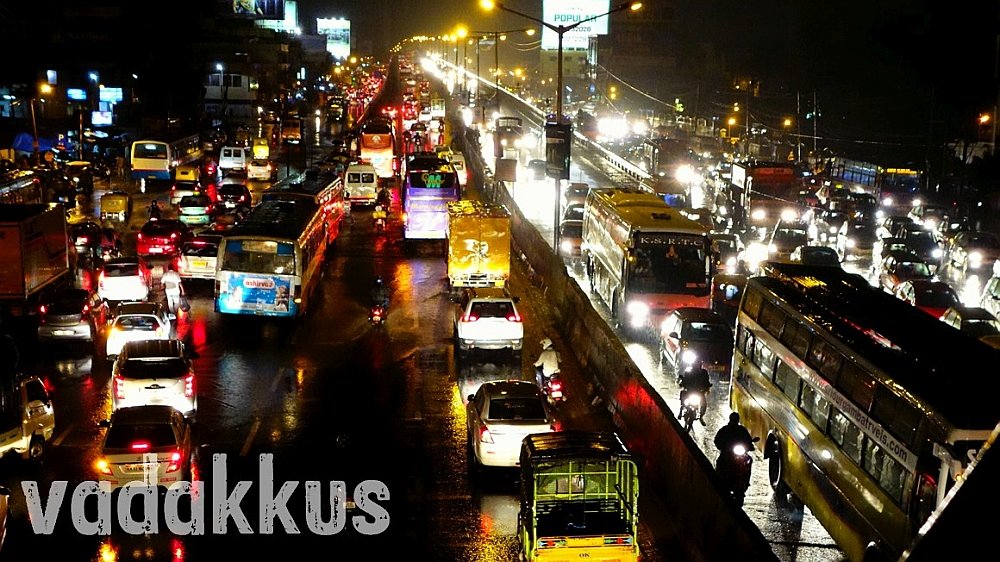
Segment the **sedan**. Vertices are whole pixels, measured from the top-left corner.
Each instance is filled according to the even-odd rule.
[[[949,248],[946,260],[950,265],[964,271],[972,270],[987,273],[992,269],[1000,256],[1000,238],[995,234],[988,232],[976,231],[958,232]]]
[[[181,222],[187,225],[202,225],[211,223],[214,204],[210,198],[206,195],[190,195],[182,198],[178,204],[178,217]]]
[[[175,219],[160,219],[147,222],[141,229],[137,236],[136,244],[137,252],[140,256],[161,255],[173,255],[177,254],[181,245],[189,239],[191,235],[190,229],[185,223]]]
[[[190,426],[180,411],[166,405],[148,405],[123,408],[113,412],[110,418],[99,424],[107,430],[95,466],[101,482],[109,482],[113,490],[123,487],[127,482],[140,482],[167,488],[171,483],[188,479],[191,471],[192,440]]]
[[[183,278],[215,280],[215,270],[217,259],[218,247],[222,239],[221,234],[200,233],[182,246],[181,251],[176,260],[178,274]]]
[[[534,381],[518,380],[484,382],[475,394],[468,396],[467,414],[468,428],[468,448],[470,468],[474,469],[479,466],[518,467],[522,440],[529,434],[557,431],[556,422],[550,412],[545,396]]]
[[[98,276],[98,293],[102,299],[112,302],[119,301],[141,301],[147,298],[152,285],[152,274],[146,261],[140,256],[125,256],[112,259],[104,263]]]
[[[922,280],[911,280],[901,283],[895,293],[897,297],[937,318],[941,317],[948,308],[961,305],[958,294],[945,282],[920,279]]]
[[[39,340],[58,340],[94,342],[106,325],[108,316],[108,307],[98,294],[89,290],[72,288],[59,290],[51,294],[39,308],[37,333]]]
[[[252,180],[271,181],[275,179],[277,172],[276,168],[270,161],[262,159],[254,159],[249,162],[247,166],[247,179]]]
[[[106,350],[108,359],[115,359],[126,343],[134,341],[151,340],[156,339],[163,340],[170,339],[172,334],[171,316],[162,304],[149,302],[129,302],[119,304],[116,308],[107,338]]]

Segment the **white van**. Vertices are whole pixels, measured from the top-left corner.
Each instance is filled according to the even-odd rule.
[[[234,172],[241,173],[245,173],[248,163],[251,158],[250,150],[246,147],[234,146],[225,146],[220,149],[218,166],[221,173],[224,176]]]
[[[378,189],[378,179],[376,169],[372,164],[366,163],[353,163],[348,165],[344,174],[344,190],[353,205],[372,205],[375,203]]]

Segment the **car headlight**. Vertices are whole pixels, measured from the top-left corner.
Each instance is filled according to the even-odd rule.
[[[628,304],[626,310],[631,317],[633,325],[640,325],[644,324],[649,313],[649,307],[647,304],[640,301],[633,301]]]
[[[939,248],[934,248],[936,249],[932,250],[931,254],[933,258],[938,259],[942,257],[943,255],[943,250]]]
[[[789,222],[797,220],[799,214],[793,209],[787,208],[783,209],[780,216],[781,220]]]
[[[912,206],[915,207],[922,205],[922,199],[918,198],[914,198],[912,201]]]
[[[846,241],[846,246],[849,248],[854,248],[856,245],[856,240],[852,238],[848,238]]]
[[[885,206],[892,206],[894,205],[894,201],[892,197],[885,197],[882,201],[882,205]]]
[[[774,244],[770,244],[767,246],[767,250],[769,254],[776,253],[778,252],[778,247]]]
[[[832,225],[829,229],[829,233],[832,234],[837,234],[839,230],[837,227],[833,226]]]
[[[693,350],[685,349],[681,354],[681,359],[684,364],[689,365],[694,363],[698,358],[697,354]]]
[[[762,209],[755,209],[751,214],[751,218],[756,221],[764,220],[766,217],[766,212]]]
[[[568,253],[573,250],[572,249],[572,244],[571,242],[567,240],[563,240],[560,245],[562,251]]]
[[[974,251],[968,254],[968,258],[969,262],[975,267],[982,263],[983,256],[979,251]]]
[[[884,218],[885,214],[884,210],[878,209],[875,214],[876,220],[881,220]],[[889,201],[889,203],[883,202],[883,204],[890,205],[891,205],[891,198],[887,198],[886,201]]]

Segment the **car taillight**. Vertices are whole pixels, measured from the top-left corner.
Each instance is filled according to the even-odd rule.
[[[195,390],[195,383],[194,374],[192,373],[185,377],[184,382],[185,383],[184,390],[185,397],[190,398],[194,396]]]
[[[87,314],[90,310],[89,304],[84,304],[83,306],[82,313]]]
[[[494,441],[490,432],[486,425],[481,425],[479,429],[480,438],[480,442],[484,443],[493,444]]]
[[[99,458],[95,463],[95,467],[101,474],[108,475],[112,475],[110,465],[107,460],[103,458]]]
[[[246,199],[245,195],[241,195],[239,199],[240,202],[244,202]]]
[[[85,236],[81,236],[77,238],[77,242],[80,244],[86,244],[89,242],[89,238]]]
[[[175,239],[177,237],[177,233],[173,232],[175,233],[171,233],[170,236],[171,239]]]
[[[139,232],[137,237],[139,241],[144,239],[144,237],[143,233]]]
[[[41,305],[39,308],[39,313],[43,315],[47,312],[47,308],[45,305]]]
[[[168,473],[174,472],[180,469],[182,456],[180,451],[176,450],[171,453],[169,463],[166,470],[167,474]]]
[[[118,376],[113,377],[113,390],[116,400],[124,400],[125,398],[124,380]]]
[[[462,322],[473,322],[477,321],[480,317],[471,314],[467,314],[462,317]]]
[[[506,318],[508,321],[513,322],[521,322],[521,317],[516,313],[510,313]]]

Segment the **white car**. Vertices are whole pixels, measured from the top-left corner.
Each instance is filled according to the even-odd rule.
[[[163,340],[170,339],[172,335],[171,316],[162,304],[150,302],[128,302],[119,304],[116,308],[113,320],[108,331],[106,350],[107,357],[112,360],[116,358],[126,343],[133,341],[150,340],[156,339]]]
[[[150,291],[152,280],[150,268],[143,258],[136,256],[114,258],[105,262],[98,276],[98,293],[101,298],[110,302],[131,301],[142,301],[147,299]]]
[[[187,356],[183,343],[176,339],[133,341],[125,344],[114,364],[111,377],[113,411],[127,407],[149,405],[168,405],[180,411],[188,418],[193,417],[197,409],[197,396],[195,376],[191,362]]]
[[[484,382],[475,394],[468,397],[467,412],[470,469],[476,466],[513,467],[518,466],[522,440],[529,434],[557,431],[557,425],[551,414],[545,397],[535,382],[518,380]]]
[[[274,165],[270,161],[262,159],[255,159],[250,161],[247,165],[246,171],[248,180],[254,180],[269,181],[273,180],[276,174],[276,170]]]
[[[476,348],[486,350],[510,349],[515,355],[520,355],[523,343],[524,327],[515,303],[520,299],[509,295],[505,289],[488,288],[465,289],[459,303],[454,321],[454,335],[458,352],[464,352]]]
[[[183,244],[176,263],[179,276],[184,279],[199,279],[214,280],[218,249],[222,236],[218,234],[203,233],[197,235],[189,241]]]
[[[122,408],[112,413],[110,419],[100,423],[107,430],[95,465],[100,481],[110,483],[112,489],[119,489],[129,482],[144,482],[151,485],[155,483],[159,487],[168,487],[174,482],[190,479],[192,450],[190,425],[186,421],[180,411],[165,405]]]

